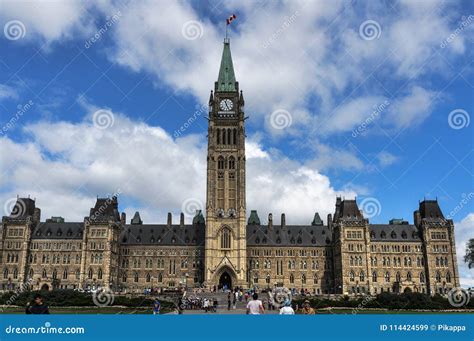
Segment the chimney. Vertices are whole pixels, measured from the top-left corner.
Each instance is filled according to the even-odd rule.
[[[35,223],[39,223],[41,218],[41,209],[37,207],[34,210],[34,212],[33,219]]]
[[[328,228],[331,232],[332,230],[332,215],[330,214],[327,215]]]
[[[414,222],[415,226],[419,228],[421,224],[421,216],[419,210],[415,210],[417,211],[414,211]]]
[[[185,213],[181,212],[180,217],[180,227],[183,228],[185,224],[184,219],[184,214]]]
[[[282,228],[286,226],[286,224],[285,213],[282,213],[281,216],[281,226]]]
[[[268,228],[271,229],[273,228],[273,222],[272,213],[269,213],[268,218]]]
[[[172,222],[172,215],[169,211],[168,213],[167,218],[167,224],[168,228],[171,228]]]
[[[127,213],[123,212],[121,214],[121,221],[122,225],[125,225],[126,223],[126,214]]]

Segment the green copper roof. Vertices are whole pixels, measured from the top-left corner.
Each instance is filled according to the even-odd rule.
[[[132,217],[131,223],[132,225],[136,225],[141,224],[143,223],[141,219],[140,215],[138,211],[136,211],[133,218]]]
[[[248,220],[248,225],[260,225],[260,220],[259,218],[256,210],[251,210],[251,212],[250,216]]]
[[[312,225],[314,226],[318,226],[323,225],[323,222],[321,218],[320,217],[318,212],[316,212],[314,216],[314,218],[311,224]]]
[[[202,214],[202,210],[196,210],[196,213],[193,219],[193,225],[196,224],[205,224],[205,220]]]
[[[217,82],[217,91],[236,91],[235,83],[236,83],[231,53],[230,48],[230,44],[229,40],[225,40],[224,45],[218,79]]]

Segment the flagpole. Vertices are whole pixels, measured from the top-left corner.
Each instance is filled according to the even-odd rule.
[[[225,39],[227,42],[228,36],[228,27],[229,25],[227,23],[226,21]]]

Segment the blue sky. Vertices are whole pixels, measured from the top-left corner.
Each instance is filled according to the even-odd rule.
[[[309,223],[315,210],[325,215],[333,211],[335,196],[357,197],[359,204],[376,205],[369,221],[383,223],[396,216],[413,222],[413,212],[422,198],[437,198],[446,216],[455,209],[453,219],[457,224],[458,253],[474,228],[474,170],[473,75],[474,7],[470,1],[351,1],[279,2],[270,1],[186,2],[132,2],[120,1],[44,3],[0,1],[0,100],[1,198],[6,212],[17,194],[35,197],[45,216],[62,215],[68,220],[83,219],[97,196],[120,192],[120,207],[130,217],[139,209],[145,222],[163,221],[168,210],[177,215],[203,206],[205,191],[206,113],[199,108],[206,103],[218,72],[226,17],[235,12],[237,18],[230,27],[231,46],[237,78],[246,100],[247,127],[248,209],[257,209],[265,222],[267,213],[286,213],[288,223]],[[473,274],[463,268],[464,282],[474,285]],[[97,120],[97,112],[110,119],[104,128]],[[174,133],[187,122],[191,122],[177,138]]]

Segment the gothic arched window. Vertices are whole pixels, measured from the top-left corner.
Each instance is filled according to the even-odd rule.
[[[228,163],[229,169],[235,169],[235,159],[232,155],[230,158],[229,156],[229,165]]]
[[[294,275],[292,274],[290,274],[290,283],[293,284],[294,284]]]
[[[226,129],[222,129],[222,144],[225,145],[226,143]]]
[[[425,282],[425,276],[423,272],[421,272],[420,275],[420,282],[423,283]]]
[[[233,132],[233,144],[236,145],[237,143],[237,129],[234,129]]]
[[[68,277],[68,272],[67,267],[65,270],[64,268],[63,275],[63,279],[67,279]]]
[[[218,161],[218,169],[222,170],[223,168],[224,170],[225,163],[224,158],[221,156],[219,156]]]
[[[350,271],[350,273],[349,278],[352,283],[355,279],[355,275],[354,271]]]
[[[441,281],[441,275],[439,271],[437,271],[436,276],[436,282],[440,283]]]
[[[100,268],[99,267],[98,274],[98,278],[99,280],[102,279],[103,275],[102,269]]]
[[[88,279],[92,279],[93,275],[93,273],[92,269],[89,269],[88,274]]]
[[[138,282],[138,274],[136,271],[134,274],[134,282]]]
[[[412,276],[411,272],[408,272],[407,275],[407,281],[411,281],[412,280]]]
[[[146,282],[150,282],[151,281],[151,277],[149,273],[147,273],[146,276]]]
[[[361,282],[365,281],[365,275],[364,271],[361,271],[359,275],[359,278]]]
[[[231,245],[231,233],[229,229],[228,228],[224,228],[221,233],[221,248],[226,249],[230,249]]]
[[[372,276],[372,280],[373,282],[377,282],[377,272],[375,271],[373,271]]]
[[[397,272],[396,275],[396,282],[400,282],[401,281],[401,277],[400,272]]]
[[[391,273],[387,272],[385,274],[385,282],[389,283],[390,281],[390,274]]]
[[[231,135],[231,130],[229,127],[227,130],[227,144],[229,145],[233,144],[231,142],[232,133]]]
[[[216,132],[216,140],[217,144],[220,144],[220,129],[217,129]]]
[[[447,283],[451,283],[451,275],[449,271],[448,271],[446,275],[446,281]]]

